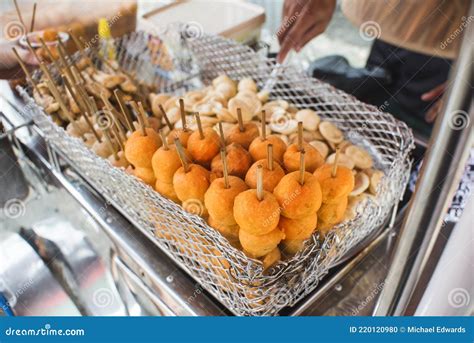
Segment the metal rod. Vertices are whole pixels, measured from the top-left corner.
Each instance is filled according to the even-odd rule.
[[[474,35],[474,26],[470,22],[465,30],[463,41],[457,62],[451,73],[448,92],[442,114],[437,118],[430,142],[416,186],[416,190],[410,202],[409,208],[403,222],[384,287],[373,315],[383,316],[388,315],[403,315],[405,311],[425,266],[441,228],[442,221],[462,174],[468,155],[473,143],[472,124],[474,120],[474,110],[472,106],[472,89],[469,85],[473,85],[473,53],[471,39]]]

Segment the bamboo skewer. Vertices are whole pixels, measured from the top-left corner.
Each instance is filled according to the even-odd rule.
[[[262,110],[261,115],[261,126],[262,124],[261,133],[261,138],[263,141],[266,140],[266,114],[265,110]]]
[[[221,148],[224,149],[225,149],[225,138],[223,130],[222,122],[220,121],[218,124],[219,128],[219,132]]]
[[[28,31],[32,32],[34,31],[35,21],[36,13],[37,3],[34,3],[33,8],[32,17],[30,25],[30,30]]]
[[[169,146],[167,141],[166,136],[163,129],[160,129],[159,132],[163,145],[164,150],[169,150]]]
[[[117,88],[115,91],[114,89],[114,94],[121,111],[124,117],[128,128],[130,132],[133,132],[133,125],[130,114],[128,111],[128,109],[124,103],[119,90]]]
[[[101,98],[104,103],[105,107],[112,117],[114,123],[117,127],[120,135],[123,139],[126,139],[126,133],[122,125],[121,124],[119,119],[117,115],[118,113],[109,101],[106,96],[102,92],[101,97]]]
[[[105,137],[106,141],[109,146],[116,161],[118,161],[119,160],[118,153],[116,146],[113,143],[109,133],[109,128],[108,130],[107,128],[102,130]]]
[[[40,93],[36,83],[32,77],[26,66],[19,55],[16,49],[13,47],[12,49],[19,64],[26,76],[26,77],[30,82],[35,91],[37,92],[40,97],[42,97],[42,94]]]
[[[186,123],[186,119],[185,110],[184,101],[181,97],[181,99],[179,99],[180,111],[182,123],[183,131],[188,131],[188,129]]]
[[[27,28],[23,19],[20,9],[18,5],[17,0],[13,0],[14,2],[15,8],[19,19],[25,30],[26,33]]]
[[[138,107],[141,115],[144,121],[146,127],[150,127],[149,121],[148,120],[148,116],[145,110],[144,109],[143,105],[141,101],[138,101]]]
[[[184,170],[186,174],[189,170],[189,166],[188,163],[186,159],[186,155],[185,155],[183,147],[179,139],[180,138],[175,138],[175,144],[178,154],[179,157],[184,169]]]
[[[131,101],[130,103],[135,112],[135,114],[137,118],[142,131],[142,133],[144,136],[148,136],[147,135],[145,127],[145,124],[143,120],[143,118],[141,118],[141,115],[137,105],[134,101]]]
[[[303,185],[304,185],[305,179],[305,152],[304,148],[301,152],[300,150],[300,184]]]
[[[267,147],[267,159],[268,169],[271,171],[273,171],[273,152],[273,146],[272,144],[268,144]]]
[[[257,187],[256,191],[258,200],[261,201],[262,201],[264,197],[263,184],[263,169],[262,165],[258,165],[257,168]]]
[[[121,151],[124,151],[124,141],[121,140],[119,135],[115,126],[112,126],[111,130],[119,146]]]
[[[237,108],[237,113],[239,129],[240,132],[244,132],[245,131],[244,128],[242,116],[241,108]]]
[[[38,62],[38,63],[42,62],[42,58],[41,60],[40,58],[35,50],[32,46],[28,38],[29,37],[25,37],[25,41],[26,39],[27,46],[30,51],[35,57],[35,58]]]
[[[58,71],[58,73],[62,73],[61,72],[60,66],[58,62],[53,56],[51,51],[47,45],[46,44],[43,38],[39,37],[39,40],[42,46],[43,50],[45,50],[48,55],[48,56],[54,64]]]
[[[220,153],[221,155],[221,160],[223,165],[224,183],[225,188],[227,189],[230,187],[229,180],[228,170],[226,158],[226,153],[225,149],[221,149]]]
[[[60,41],[58,39],[58,44],[57,48],[59,56],[59,60],[60,59],[63,66],[65,72],[67,76],[71,83],[74,83],[74,78],[68,62],[66,57],[66,53],[64,47]]]
[[[87,115],[87,111],[84,111],[84,108],[82,112],[81,110],[81,114],[84,118],[87,124],[97,140],[100,144],[102,142],[101,139]],[[69,82],[66,77],[65,79],[64,77],[64,82],[65,86],[71,95],[73,99],[78,105],[82,107],[79,103],[78,99],[74,93]]]
[[[331,175],[333,178],[336,177],[337,171],[337,167],[340,154],[340,150],[338,147],[336,150],[336,153],[333,164]]]
[[[163,116],[165,120],[167,126],[169,127],[170,131],[173,130],[173,127],[166,113],[166,112],[161,104],[159,104],[159,108],[162,113]]]
[[[195,115],[196,121],[198,128],[201,140],[205,138],[203,130],[201,121],[200,116],[198,112],[196,112]]]
[[[300,122],[298,122],[298,150],[301,151],[303,150],[303,124],[300,120]]]

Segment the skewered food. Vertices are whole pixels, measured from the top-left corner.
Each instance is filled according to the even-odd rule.
[[[281,240],[285,238],[285,234],[279,228],[275,228],[275,229],[265,234],[257,235],[252,234],[245,230],[241,229],[239,232],[239,239],[245,252],[251,257],[257,258],[268,254],[277,247]]]
[[[218,178],[213,181],[205,194],[204,203],[210,215],[215,221],[225,226],[235,226],[237,223],[234,218],[233,207],[234,209],[234,200],[237,195],[248,189],[248,188],[244,181],[237,177],[228,175],[228,183],[226,186],[225,178]]]
[[[295,171],[299,169],[300,159],[300,151],[304,150],[306,154],[305,155],[305,165],[306,171],[312,173],[319,167],[324,164],[324,160],[318,150],[308,143],[303,142],[301,147],[296,143],[291,144],[285,152],[283,158],[285,169],[289,172]]]
[[[266,270],[281,260],[281,253],[279,248],[277,247],[276,247],[266,255],[262,259],[264,270]]]
[[[256,161],[266,159],[268,154],[268,146],[270,143],[273,147],[273,159],[278,162],[282,163],[284,154],[286,150],[287,146],[282,140],[282,139],[275,135],[266,135],[265,114],[262,110],[261,119],[261,133],[259,137],[255,138],[252,142],[249,147],[249,152],[255,162]]]
[[[127,140],[125,144],[125,155],[127,160],[136,167],[149,168],[151,169],[152,165],[151,161],[154,153],[160,147],[162,143],[160,138],[158,134],[153,129],[149,128],[145,128],[146,132],[146,136],[141,130],[136,130]]]
[[[318,212],[318,217],[320,222],[327,224],[336,224],[344,218],[344,214],[347,207],[348,201],[348,196],[343,196],[334,201],[331,203],[322,203],[322,204]]]
[[[180,158],[177,149],[175,145],[168,145],[166,139],[162,139],[164,143],[153,155],[152,160],[152,168],[154,172],[156,179],[166,183],[172,183],[173,177],[176,171],[182,166]],[[189,159],[189,155],[186,150],[184,150],[185,154]]]
[[[267,147],[268,148],[267,159],[258,161],[253,164],[248,171],[245,178],[245,181],[250,188],[256,188],[258,179],[257,175],[257,171],[260,167],[262,169],[263,177],[263,189],[269,192],[273,192],[274,189],[281,179],[285,174],[285,172],[278,163],[273,160],[273,147],[270,143]]]
[[[179,203],[180,198],[178,198],[174,188],[173,183],[168,183],[157,179],[155,183],[155,190],[162,195],[167,198],[177,203]]]
[[[213,158],[218,154],[219,150],[219,142],[220,140],[218,134],[211,127],[202,129],[192,133],[189,137],[187,144],[187,148],[189,153],[194,161],[200,164],[209,165]]]
[[[212,215],[209,215],[208,222],[209,225],[214,228],[218,231],[225,237],[231,241],[234,242],[238,240],[239,236],[239,227],[237,224],[231,225],[226,225],[222,224],[222,222],[213,218]]]
[[[238,108],[239,117],[238,124],[234,125],[227,133],[226,138],[226,144],[236,143],[241,145],[243,148],[248,149],[253,140],[259,136],[259,131],[258,126],[254,123],[250,122],[244,123],[242,121],[242,117],[241,112]]]
[[[181,166],[175,173],[173,179],[173,185],[178,198],[183,202],[187,200],[192,199],[199,201],[204,205],[204,196],[209,186],[209,171],[197,164],[189,164],[187,168]]]
[[[229,175],[237,176],[243,179],[250,167],[252,162],[250,154],[241,146],[235,143],[226,146],[227,166]],[[223,166],[221,157],[220,153],[213,158],[211,165],[211,170],[217,177],[222,177],[223,173]]]
[[[314,174],[315,178],[319,181],[322,191],[322,201],[326,203],[331,203],[335,201],[337,202],[340,198],[349,194],[353,190],[355,181],[354,180],[354,176],[351,170],[343,166],[338,166],[336,172],[334,176],[332,175],[333,169],[333,165],[329,164],[325,164],[317,169]]]
[[[133,170],[133,175],[140,179],[145,183],[153,187],[155,186],[156,179],[154,175],[153,171],[151,168],[137,167]]]
[[[290,219],[283,216],[280,218],[279,227],[284,231],[286,238],[290,240],[301,239],[306,239],[310,237],[315,229],[317,224],[318,216],[315,212],[305,217],[303,217],[296,219]]]
[[[108,157],[108,159],[113,166],[117,167],[121,167],[125,168],[128,167],[129,163],[125,157],[125,155],[123,151],[119,151],[118,153],[117,151],[117,159],[113,154]]]
[[[282,209],[282,215],[290,219],[294,219],[306,217],[317,212],[317,211],[321,205],[322,195],[321,187],[316,177],[315,177],[310,173],[304,171],[304,182],[301,183],[300,171],[295,171],[284,176],[274,190],[274,194]]]

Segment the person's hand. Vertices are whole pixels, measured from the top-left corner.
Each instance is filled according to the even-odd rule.
[[[278,61],[281,63],[292,48],[298,52],[302,49],[304,45],[317,35],[325,31],[331,19],[335,9],[336,0],[285,0],[283,7],[283,19],[277,34],[280,45],[280,51],[278,55]]]
[[[13,52],[11,48],[15,47],[19,55],[26,65],[37,65],[38,63],[36,59],[33,54],[29,51],[18,46],[16,41],[0,40],[0,79],[11,79],[20,78],[24,75]]]
[[[442,107],[444,102],[442,96],[444,92],[446,87],[446,83],[442,83],[444,84],[439,85],[428,92],[422,94],[421,99],[424,101],[435,101],[428,111],[425,116],[425,121],[429,123],[433,122],[439,113]]]

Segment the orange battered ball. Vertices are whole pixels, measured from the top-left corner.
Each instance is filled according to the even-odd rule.
[[[173,201],[178,203],[179,201],[178,197],[177,196],[172,183],[167,183],[160,180],[156,180],[155,186],[155,190],[162,195],[167,198]]]
[[[239,234],[239,227],[237,224],[233,225],[223,225],[221,221],[216,220],[210,215],[208,219],[208,224],[212,227],[214,228],[218,231],[225,237],[229,240],[234,241],[238,240]]]
[[[227,133],[226,138],[226,144],[235,143],[241,145],[244,149],[248,149],[253,140],[259,136],[259,127],[254,123],[248,122],[243,124],[244,131],[240,131],[240,127],[239,124],[234,125]]]
[[[318,217],[316,213],[315,213],[308,216],[297,219],[290,219],[282,216],[280,219],[279,226],[285,233],[286,239],[294,240],[297,239],[306,239],[310,237],[316,228]]]
[[[169,149],[165,149],[164,147],[160,147],[154,154],[152,158],[152,167],[155,174],[156,179],[166,183],[172,183],[174,174],[182,165],[175,145],[169,145]],[[190,157],[186,150],[185,152],[189,159]]]
[[[227,164],[228,174],[231,175],[237,176],[243,179],[250,167],[252,160],[250,154],[241,146],[235,143],[232,143],[226,147],[226,160]],[[220,153],[213,158],[211,165],[211,171],[221,178],[223,175],[223,166]]]
[[[273,166],[273,170],[268,169],[268,159],[264,159],[256,162],[251,166],[247,173],[245,177],[245,181],[250,188],[257,189],[257,170],[259,165],[263,166],[262,167],[263,179],[263,189],[269,192],[273,192],[274,189],[280,181],[285,175],[284,171],[278,163],[279,162],[274,161]]]
[[[246,231],[241,229],[239,232],[239,236],[240,242],[245,252],[250,256],[254,258],[261,257],[269,253],[278,246],[282,239],[284,239],[285,235],[279,228],[277,228],[267,233],[262,235],[255,235],[251,234]]]
[[[138,167],[133,170],[133,174],[138,178],[142,180],[145,183],[153,187],[154,187],[156,180],[152,169],[150,168],[144,168]]]
[[[150,128],[146,128],[146,134],[148,135],[144,136],[141,130],[134,131],[130,137],[127,140],[125,144],[125,157],[130,163],[136,167],[149,168],[153,167],[151,162],[154,152],[160,147],[162,143],[160,137],[154,130]]]
[[[256,161],[267,158],[267,148],[268,144],[273,144],[273,159],[281,164],[283,160],[283,156],[286,150],[287,146],[283,140],[277,136],[273,135],[268,135],[264,141],[261,137],[255,138],[250,145],[249,152],[253,160]]]
[[[315,171],[314,175],[321,185],[323,202],[328,203],[337,202],[337,199],[347,195],[353,190],[355,182],[354,176],[352,172],[349,168],[340,165],[337,167],[337,171],[335,177],[332,177],[333,164],[325,164],[319,168]]]
[[[180,201],[184,202],[188,200],[200,201],[204,208],[204,196],[209,186],[209,171],[197,164],[190,164],[186,173],[184,167],[180,167],[175,173],[173,179],[173,185],[178,198]]]
[[[317,149],[316,149],[311,145],[303,141],[303,148],[305,152],[305,170],[308,172],[313,173],[316,169],[324,164],[324,159]],[[299,148],[297,143],[290,145],[284,154],[283,158],[285,169],[289,172],[295,171],[300,169],[300,153]]]
[[[214,220],[222,225],[238,225],[234,218],[233,210],[234,206],[234,200],[237,195],[248,189],[248,188],[244,181],[237,177],[233,176],[229,176],[229,187],[225,189],[225,183],[224,178],[220,178],[213,181],[205,194],[205,205],[208,210],[209,214]]]
[[[321,201],[322,197],[321,192],[321,188],[318,181],[311,173],[305,172],[304,182],[302,186],[300,183],[300,171],[295,171],[284,176],[274,190],[274,194],[278,201],[282,209],[282,215],[288,218],[295,219],[302,218],[313,214],[317,212],[321,205]]]
[[[234,217],[241,230],[244,230],[253,235],[261,235],[266,234],[274,230],[278,225],[280,214],[280,207],[274,195],[266,191],[263,191],[263,200],[258,199],[256,190],[251,189],[241,193],[235,198],[234,205]]]
[[[188,143],[189,138],[193,132],[194,131],[192,131],[188,129],[185,131],[181,128],[177,128],[170,131],[167,137],[167,141],[169,145],[174,144],[176,138],[178,138],[182,145],[186,148]]]
[[[331,203],[323,203],[318,212],[319,217],[322,222],[330,224],[335,224],[340,222],[344,217],[345,212],[347,208],[348,200],[348,196],[344,196],[336,199],[338,200]]]
[[[187,144],[187,148],[194,162],[205,165],[208,165],[212,160],[219,152],[220,144],[220,140],[219,136],[216,131],[209,127],[203,129],[204,138],[201,138],[199,131],[193,132],[189,138]]]

